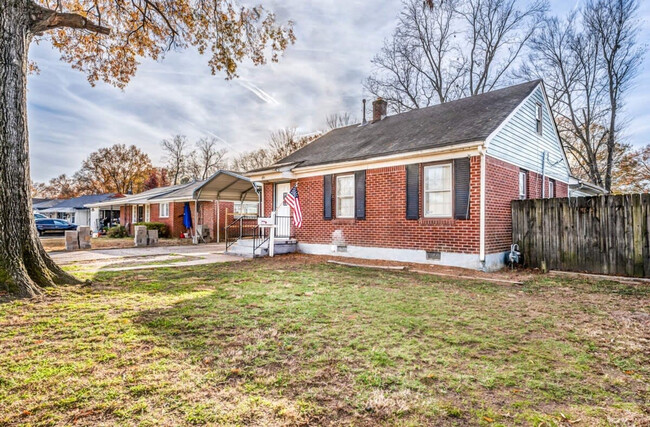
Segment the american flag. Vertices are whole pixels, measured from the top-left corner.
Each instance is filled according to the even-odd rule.
[[[302,215],[300,203],[298,194],[297,183],[290,191],[285,198],[285,202],[290,206],[293,212],[293,216],[294,222],[295,227],[300,228],[302,225]]]

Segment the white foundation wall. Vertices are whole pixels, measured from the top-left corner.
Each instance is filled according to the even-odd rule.
[[[487,253],[485,263],[480,263],[479,254],[471,254],[440,252],[440,260],[428,260],[426,256],[426,251],[422,250],[398,249],[393,248],[371,247],[354,246],[350,245],[345,246],[345,251],[340,251],[337,245],[316,244],[302,243],[298,242],[298,252],[317,255],[332,255],[344,257],[381,260],[439,265],[466,268],[477,270],[490,271],[495,271],[504,268],[507,252],[488,254]]]

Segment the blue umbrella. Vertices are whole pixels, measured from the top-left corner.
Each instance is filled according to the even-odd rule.
[[[184,207],[183,224],[184,225],[186,229],[190,229],[192,226],[191,212],[189,203],[185,203]]]

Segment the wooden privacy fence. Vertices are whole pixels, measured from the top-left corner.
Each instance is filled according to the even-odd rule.
[[[650,277],[650,194],[626,194],[590,197],[518,200],[512,202],[513,242],[518,244],[523,255],[523,263],[530,267],[644,277]]]

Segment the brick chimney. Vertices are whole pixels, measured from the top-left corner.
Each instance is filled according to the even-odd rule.
[[[381,120],[386,117],[387,113],[387,102],[380,97],[373,101],[373,123]]]

